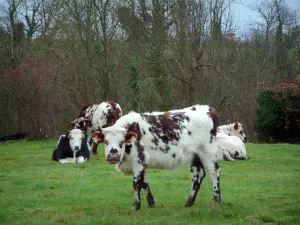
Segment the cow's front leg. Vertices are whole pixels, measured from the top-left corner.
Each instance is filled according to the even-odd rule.
[[[141,188],[145,189],[146,193],[146,196],[149,207],[154,207],[154,199],[151,192],[149,185],[146,179],[145,168],[145,167],[142,160],[138,159],[133,161],[133,181],[134,197],[135,195],[133,206],[133,210],[139,210],[140,208],[141,199],[140,198],[140,192]]]
[[[139,170],[135,171],[134,170],[133,183],[134,195],[133,210],[139,210],[140,208],[140,191],[142,187],[142,180],[144,176],[144,168],[140,168]]]
[[[73,152],[73,163],[76,163],[76,153],[78,152],[74,151]]]
[[[95,156],[97,153],[97,151],[98,143],[94,142],[93,141],[92,152]]]
[[[146,177],[146,173],[144,170],[144,175],[143,188],[146,192],[146,198],[148,203],[148,207],[150,208],[154,208],[155,203],[154,198],[151,192],[150,187],[148,183],[146,178],[147,176]]]
[[[204,178],[206,174],[201,161],[198,155],[195,155],[191,162],[190,169],[192,177],[192,185],[190,194],[188,199],[185,205],[185,207],[189,207],[193,205],[195,200],[197,196],[198,191]]]

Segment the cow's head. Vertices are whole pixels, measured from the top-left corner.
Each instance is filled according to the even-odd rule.
[[[90,126],[90,121],[87,119],[83,117],[79,117],[81,118],[77,118],[68,124],[68,128],[71,129],[79,129],[83,131],[86,131],[86,127],[89,126]]]
[[[129,143],[135,139],[136,139],[137,135],[136,133],[130,131],[128,132],[125,128],[117,127],[112,126],[107,128],[102,129],[102,132],[100,131],[95,132],[92,136],[93,140],[98,143],[103,142],[105,151],[106,158],[110,163],[115,164],[121,160],[123,158],[125,149],[125,143]]]
[[[82,139],[86,138],[85,137],[84,133],[79,129],[73,129],[67,133],[67,136],[69,140],[70,146],[73,152],[76,152],[80,150],[81,149]]]
[[[232,124],[233,126],[233,134],[231,134],[238,137],[244,142],[248,141],[247,140],[247,138],[243,130],[242,124],[238,122],[234,122],[236,123]]]

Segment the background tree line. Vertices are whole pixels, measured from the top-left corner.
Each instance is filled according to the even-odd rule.
[[[257,97],[261,88],[273,85],[281,80],[292,80],[300,74],[300,29],[297,11],[291,8],[282,0],[267,0],[247,5],[260,14],[260,18],[248,27],[244,34],[237,35],[233,11],[233,0],[94,0],[5,0],[2,6],[0,21],[0,94],[0,135],[21,131],[29,132],[32,138],[55,137],[66,130],[67,121],[72,120],[82,106],[88,103],[98,103],[108,100],[118,101],[125,113],[131,110],[141,111],[164,110],[186,107],[193,104],[209,104],[219,111],[221,123],[237,120],[243,123],[249,137],[255,141],[254,123],[257,107]]]

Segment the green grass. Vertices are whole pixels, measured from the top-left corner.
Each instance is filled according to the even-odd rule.
[[[126,176],[115,171],[114,166],[105,162],[102,150],[98,156],[93,156],[89,162],[84,164],[61,164],[51,161],[51,153],[57,141],[25,141],[23,142],[0,143],[0,224],[123,224],[160,224],[164,225],[187,224],[287,224],[285,225],[300,224],[300,176],[300,146],[284,144],[273,145],[253,144],[247,144],[247,150],[250,158],[248,161],[220,162],[222,201],[221,205],[215,204],[212,200],[212,187],[207,176],[205,178],[194,206],[187,208],[183,207],[189,193],[191,182],[188,166],[173,170],[148,170],[150,185],[157,204],[154,209],[147,208],[144,192],[142,192],[142,203],[141,210],[137,212],[131,210],[133,199],[132,181],[131,176]]]

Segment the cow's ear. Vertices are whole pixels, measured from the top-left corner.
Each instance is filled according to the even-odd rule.
[[[72,139],[72,137],[70,132],[69,131],[66,135],[66,136],[68,139]]]
[[[69,129],[71,129],[75,126],[74,125],[73,123],[69,123],[68,126]]]
[[[236,121],[234,124],[234,129],[237,130],[238,128],[238,123]]]
[[[92,138],[95,142],[100,143],[104,141],[104,136],[102,132],[101,131],[97,131],[93,133]]]
[[[137,134],[135,132],[129,131],[129,133],[128,131],[125,137],[125,139],[126,143],[130,143],[132,140],[137,138]]]

